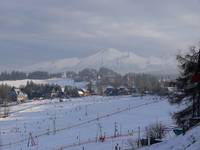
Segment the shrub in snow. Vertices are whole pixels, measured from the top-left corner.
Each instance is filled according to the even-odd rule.
[[[165,130],[165,126],[161,123],[153,123],[155,124],[151,124],[147,129],[146,132],[146,136],[152,140],[159,139],[160,139],[164,138],[166,134]]]

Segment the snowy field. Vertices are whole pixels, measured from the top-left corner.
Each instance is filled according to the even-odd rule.
[[[84,88],[85,87],[87,83],[85,82],[74,82],[74,80],[69,79],[55,78],[51,78],[53,79],[40,80],[30,79],[18,80],[4,81],[0,81],[0,84],[6,84],[10,86],[15,86],[13,87],[19,88],[21,86],[25,86],[27,84],[28,80],[29,82],[32,81],[36,84],[56,84],[61,86],[62,87],[66,86],[67,85],[80,88]]]
[[[136,97],[127,96],[115,97],[110,97],[93,96],[89,97],[72,99],[67,99],[60,103],[58,100],[52,100],[34,101],[11,107],[10,110],[11,114],[8,118],[0,119],[0,140],[1,150],[59,150],[63,149],[74,150],[100,150],[104,149],[109,150],[114,150],[114,146],[118,143],[121,147],[128,148],[127,139],[134,139],[138,137],[138,127],[141,127],[141,135],[146,127],[147,126],[152,123],[161,122],[166,125],[172,125],[173,123],[171,119],[170,113],[174,111],[176,108],[169,105],[167,99],[154,96]],[[101,134],[106,136],[106,140],[102,142],[96,140]],[[117,137],[113,137],[115,133]]]

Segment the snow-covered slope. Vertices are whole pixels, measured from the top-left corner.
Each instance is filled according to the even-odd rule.
[[[72,70],[76,67],[76,65],[80,63],[80,59],[76,58],[65,58],[67,59],[62,59],[54,61],[43,62],[32,65],[24,68],[24,69],[29,71],[30,70],[41,70],[57,72],[63,71],[63,69]]]
[[[173,138],[168,141],[157,144],[154,145],[150,147],[143,148],[140,150],[200,150],[200,126],[198,126],[187,132],[184,136],[182,135]]]
[[[74,82],[73,80],[69,79],[55,78],[51,78],[53,79],[38,80],[28,79],[20,80],[4,81],[0,81],[0,85],[2,84],[6,84],[10,86],[15,86],[13,87],[19,88],[21,86],[25,86],[29,80],[29,82],[31,81],[35,83],[36,84],[56,84],[61,86],[62,87],[66,86],[66,85],[70,86],[74,86],[80,88],[85,88],[87,84],[86,82]]]
[[[169,125],[173,123],[173,121],[170,116],[170,112],[174,112],[176,109],[169,104],[165,98],[160,99],[160,97],[154,96],[135,97],[127,96],[109,97],[91,96],[87,97],[64,99],[60,103],[58,99],[48,100],[36,100],[14,106],[9,107],[11,115],[7,118],[0,118],[0,150],[56,150],[60,149],[67,150],[83,150],[83,146],[85,150],[112,150],[117,143],[125,150],[126,149],[131,147],[125,143],[129,139],[136,139],[138,136],[137,132],[140,125],[142,133],[146,126],[155,122],[160,121],[164,124]],[[28,140],[31,132],[34,137],[35,145],[28,147]],[[102,132],[107,137],[104,142],[96,141],[96,138],[100,136]],[[117,138],[111,138],[114,134],[115,124],[117,129],[117,135],[124,135]],[[61,148],[66,145],[69,148]],[[133,134],[129,135],[131,131]]]
[[[33,65],[26,68],[25,69],[31,70],[35,70],[56,71],[60,71],[73,70],[78,71],[82,69],[89,68],[99,69],[101,67],[106,67],[114,70],[121,73],[132,72],[143,72],[164,73],[170,73],[175,71],[176,70],[175,59],[173,58],[162,58],[151,56],[147,57],[143,57],[136,54],[132,52],[123,52],[116,49],[110,48],[111,49],[101,50],[95,54],[92,55],[84,58],[68,58],[50,62],[45,62]]]
[[[44,80],[33,80],[25,79],[23,80],[18,80],[4,81],[0,81],[0,86],[2,84],[6,84],[10,86],[12,86],[18,88],[21,86],[25,86],[27,84],[28,80],[29,82],[32,81],[36,84],[44,84],[48,83]]]

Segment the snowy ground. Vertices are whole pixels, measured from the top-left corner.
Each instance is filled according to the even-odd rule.
[[[168,141],[163,142],[158,144],[153,145],[150,147],[146,147],[139,150],[200,150],[200,126],[198,126],[188,131],[185,135],[181,135],[177,137],[175,137],[173,138]]]
[[[142,132],[149,124],[162,121],[161,122],[167,125],[173,124],[170,115],[176,108],[169,105],[166,99],[153,96],[137,97],[126,96],[118,97],[108,97],[92,96],[90,97],[79,98],[67,100],[61,103],[56,100],[51,100],[35,101],[11,107],[10,110],[11,114],[8,118],[0,119],[0,145],[4,145],[0,149],[5,150],[31,150],[35,149],[42,150],[57,150],[62,147],[71,150],[82,150],[83,146],[87,150],[101,150],[103,149],[112,150],[117,143],[122,147],[128,147],[127,143],[127,139],[133,139],[138,137],[138,126],[140,126]],[[102,129],[102,132],[107,138],[105,142],[96,142],[96,137],[100,135],[100,125]],[[36,145],[37,146],[29,147],[27,146],[30,132]],[[115,125],[116,123],[117,135],[124,135],[117,138],[113,138]]]

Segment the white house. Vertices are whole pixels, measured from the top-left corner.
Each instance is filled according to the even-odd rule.
[[[22,103],[27,101],[28,99],[28,95],[22,92],[20,89],[16,88],[15,91],[17,95],[17,102]]]

